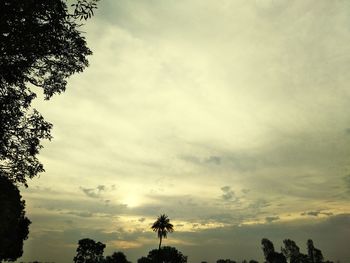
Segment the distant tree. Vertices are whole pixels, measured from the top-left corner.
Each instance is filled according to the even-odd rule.
[[[160,262],[165,263],[187,263],[187,256],[185,256],[179,251],[174,247],[166,246],[165,246],[160,249],[156,249],[149,251],[147,257],[143,257],[139,259],[138,258],[138,263],[156,263]]]
[[[78,243],[77,254],[74,258],[73,261],[76,263],[102,263],[104,258],[103,257],[103,252],[106,245],[100,242],[95,242],[94,240],[87,238],[83,239],[80,239]]]
[[[18,182],[27,185],[27,178],[31,178],[44,171],[43,165],[37,160],[37,155],[42,147],[40,141],[44,139],[51,139],[50,132],[52,125],[44,120],[37,110],[31,108],[31,104],[36,95],[32,87],[35,86],[43,90],[46,99],[50,99],[53,95],[65,91],[68,77],[83,70],[88,65],[87,56],[91,54],[80,29],[81,23],[76,21],[90,17],[96,7],[96,0],[77,0],[74,13],[69,13],[65,0],[1,0],[0,5],[0,121],[0,172],[14,182]]]
[[[14,261],[18,258],[22,256],[23,252],[23,241],[28,238],[30,220],[25,216],[25,202],[21,200],[21,196],[17,186],[12,183],[6,176],[2,175],[0,170],[0,262],[4,261]]]
[[[104,261],[106,263],[132,263],[128,261],[125,254],[122,252],[114,252],[111,256],[107,256]]]
[[[310,238],[307,242],[308,254],[308,256],[310,263],[322,263],[324,259],[322,254],[321,250],[318,249],[314,247],[313,241]]]
[[[260,263],[258,261],[254,260],[250,260],[249,263]]]
[[[229,259],[220,259],[215,262],[217,263],[236,263],[236,261]]]
[[[267,263],[287,263],[285,256],[281,253],[275,252],[274,246],[272,242],[269,240],[265,238],[263,238],[261,242],[264,255]]]
[[[294,241],[289,239],[285,239],[283,242],[285,247],[283,248],[282,246],[281,250],[282,252],[289,261],[289,263],[309,263],[308,256],[301,253],[299,248]]]
[[[137,262],[140,263],[152,263],[152,260],[150,258],[146,257],[142,257],[138,259]]]
[[[167,238],[167,234],[170,233],[172,233],[174,231],[173,226],[174,225],[170,223],[170,220],[167,215],[163,214],[161,214],[153,224],[151,227],[154,232],[157,232],[158,237],[160,241],[159,242],[159,250],[161,249],[162,237]]]

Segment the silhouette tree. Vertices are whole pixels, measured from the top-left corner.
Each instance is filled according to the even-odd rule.
[[[260,263],[258,261],[254,260],[250,260],[249,263]]]
[[[289,263],[309,263],[308,256],[301,253],[299,248],[294,241],[289,239],[285,239],[283,242],[285,247],[283,248],[282,246],[281,250],[287,259],[289,259]]]
[[[146,257],[142,257],[138,259],[137,262],[140,263],[151,263],[152,261],[150,258]]]
[[[74,13],[69,13],[65,1],[61,0],[2,0],[0,4],[0,121],[0,172],[15,182],[26,184],[27,178],[31,178],[44,171],[43,166],[37,159],[37,155],[41,147],[40,140],[51,138],[50,132],[52,125],[44,120],[37,110],[31,108],[31,104],[36,95],[31,87],[35,86],[42,89],[46,99],[50,99],[53,95],[64,91],[67,83],[66,79],[74,73],[82,72],[88,64],[86,57],[92,54],[80,30],[78,30],[81,25],[77,20],[91,17],[96,6],[96,0],[77,0]]]
[[[73,261],[76,263],[102,263],[104,259],[103,257],[103,253],[105,246],[106,245],[100,242],[95,242],[94,240],[87,238],[83,239],[80,239],[78,243],[77,254],[74,258]]]
[[[111,256],[107,256],[104,261],[106,263],[132,263],[128,261],[125,254],[122,252],[114,252]]]
[[[138,263],[156,263],[160,262],[167,263],[187,263],[187,256],[185,256],[179,251],[174,247],[166,246],[165,246],[160,249],[156,249],[149,251],[149,252],[147,257],[142,257],[138,259]]]
[[[236,261],[229,259],[220,259],[215,262],[217,263],[236,263]]]
[[[0,263],[4,260],[9,261],[14,261],[18,258],[22,256],[23,252],[23,241],[28,238],[30,220],[25,216],[25,202],[21,200],[21,196],[19,191],[17,187],[6,177],[0,173]]]
[[[167,238],[167,234],[170,233],[172,233],[174,231],[173,226],[170,222],[170,220],[167,215],[163,214],[161,214],[153,224],[152,227],[151,227],[154,232],[157,232],[158,237],[160,241],[159,244],[159,250],[161,249],[162,237]]]
[[[313,241],[310,238],[307,242],[308,254],[308,256],[310,263],[322,263],[324,259],[322,254],[321,250],[318,249],[314,247]]]
[[[265,238],[263,238],[261,242],[264,255],[267,263],[287,263],[285,256],[281,253],[275,252],[274,246],[272,242],[269,240]]]

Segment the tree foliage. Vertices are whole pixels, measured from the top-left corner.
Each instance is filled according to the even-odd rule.
[[[50,99],[53,95],[65,91],[67,83],[67,78],[76,73],[81,72],[88,66],[87,56],[91,54],[84,37],[79,29],[81,25],[77,20],[91,16],[96,5],[95,1],[90,2],[79,0],[74,13],[70,15],[65,0],[5,0],[0,2],[0,135],[0,171],[14,182],[19,182],[26,185],[27,178],[31,178],[44,171],[43,167],[37,158],[41,145],[40,140],[51,138],[50,132],[52,125],[44,120],[38,111],[31,108],[31,104],[36,95],[33,88],[35,86],[42,89],[46,99]]]
[[[263,251],[264,253],[265,259],[267,263],[287,263],[285,256],[281,253],[275,252],[274,246],[272,242],[269,240],[265,238],[263,238],[261,242]]]
[[[4,260],[9,261],[14,261],[18,258],[22,256],[23,252],[23,241],[28,238],[30,220],[25,216],[25,202],[21,200],[21,196],[19,191],[17,187],[5,176],[0,173],[0,263]]]
[[[79,240],[78,244],[77,253],[73,260],[76,263],[102,263],[104,259],[103,256],[103,252],[106,245],[100,242],[95,242],[94,240],[87,238]]]
[[[149,251],[147,257],[143,257],[139,259],[138,258],[138,263],[157,263],[161,262],[166,263],[186,263],[187,261],[187,256],[185,256],[179,251],[174,247],[166,246],[165,246],[160,249],[156,249]]]
[[[103,261],[106,263],[132,263],[128,261],[126,255],[122,252],[115,252],[110,256],[106,256],[105,260]]]
[[[281,250],[284,255],[289,261],[289,263],[309,263],[308,256],[301,253],[299,248],[293,240],[289,239],[286,239],[283,241],[284,245],[284,249],[282,246]]]

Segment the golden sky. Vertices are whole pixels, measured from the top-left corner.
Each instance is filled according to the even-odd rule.
[[[29,238],[25,243],[23,260],[70,262],[74,256],[78,240],[86,236],[107,244],[106,254],[120,249],[134,262],[158,244],[156,235],[150,231],[150,225],[160,213],[167,213],[176,229],[163,244],[176,246],[189,258],[189,262],[214,261],[219,258],[246,259],[263,259],[259,241],[264,237],[270,238],[278,249],[285,238],[294,239],[305,253],[307,238],[313,238],[316,245],[322,249],[326,258],[350,261],[350,254],[346,247],[350,240],[350,126],[349,121],[350,83],[350,1],[305,0],[207,1],[201,0],[157,1],[101,0],[96,16],[84,26],[89,47],[95,52],[90,58],[90,67],[84,72],[69,79],[67,91],[49,101],[37,100],[36,107],[53,125],[53,141],[45,143],[40,158],[47,172],[31,181],[28,189],[22,189],[28,215],[32,222]]]

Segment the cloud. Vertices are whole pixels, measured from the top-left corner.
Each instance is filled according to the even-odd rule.
[[[218,156],[211,156],[205,160],[205,162],[210,164],[211,163],[218,165],[221,163],[221,158]]]
[[[196,224],[196,231],[173,233],[176,238],[203,245],[182,248],[196,261],[206,260],[215,262],[217,254],[228,257],[253,253],[257,258],[261,257],[259,238],[271,235],[279,242],[286,237],[297,237],[301,245],[308,237],[315,236],[330,253],[339,254],[345,261],[349,258],[347,249],[339,249],[349,241],[345,226],[340,230],[336,224],[346,225],[349,223],[328,215],[349,212],[348,199],[350,188],[349,176],[343,177],[349,166],[350,144],[348,133],[350,118],[348,112],[350,75],[346,73],[350,65],[348,44],[350,40],[348,11],[350,5],[345,1],[240,1],[148,1],[99,1],[98,15],[86,27],[88,44],[95,53],[90,58],[90,67],[83,73],[70,78],[67,92],[47,102],[37,101],[35,106],[54,126],[52,143],[45,142],[40,157],[48,173],[37,180],[30,180],[29,189],[22,189],[28,212],[32,220],[31,233],[45,232],[45,229],[56,229],[58,238],[69,234],[71,247],[66,263],[73,258],[77,240],[85,235],[108,240],[113,239],[106,232],[112,232],[116,238],[134,238],[123,233],[140,226],[161,213],[165,213],[184,226]],[[51,251],[45,241],[36,239],[28,251]],[[272,224],[247,227],[245,223],[265,222],[272,215],[281,217]],[[128,230],[113,232],[124,216]],[[131,241],[148,244],[147,234],[138,233],[145,241],[135,238]],[[223,227],[210,231],[202,231],[202,225]],[[73,224],[79,230],[62,233]],[[55,247],[52,236],[48,234],[44,237]],[[135,249],[143,255],[151,246],[144,245],[143,251]]]
[[[95,188],[85,188],[80,186],[80,188],[86,196],[93,198],[100,198],[103,192],[106,191],[106,186],[104,185],[99,185]]]
[[[320,215],[332,216],[334,214],[331,212],[323,212],[320,210],[316,211],[310,211],[301,213],[302,216],[314,216],[316,217]]]
[[[94,216],[94,214],[90,212],[84,211],[86,212],[82,211],[77,212],[71,211],[65,213],[67,214],[74,215],[80,217],[90,217]]]
[[[280,219],[280,217],[278,216],[268,216],[270,217],[266,217],[265,220],[267,223],[271,223]]]
[[[239,198],[235,195],[235,193],[231,188],[230,186],[224,186],[222,187],[221,188],[222,192],[223,190],[223,194],[221,196],[224,201],[226,201],[239,202]]]

